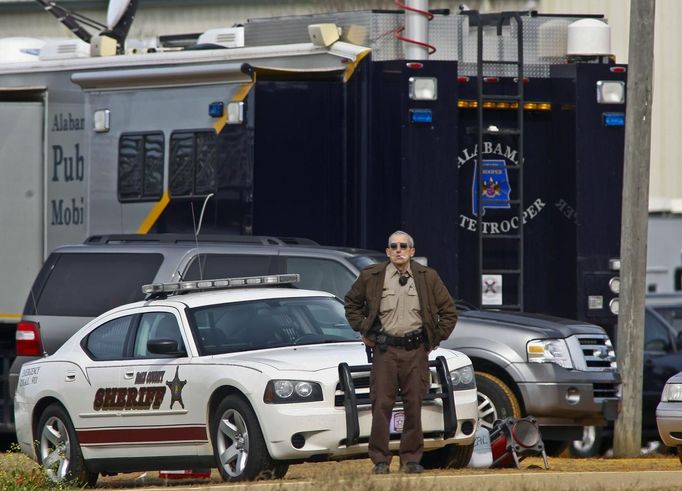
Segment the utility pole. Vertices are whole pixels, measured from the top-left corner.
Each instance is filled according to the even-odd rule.
[[[622,407],[615,424],[614,435],[614,456],[619,457],[633,457],[639,455],[641,446],[642,408],[642,388],[646,261],[651,123],[655,0],[631,0],[629,42],[629,64],[627,82],[627,112],[626,116],[621,236],[620,304],[617,333],[617,362],[623,380]]]

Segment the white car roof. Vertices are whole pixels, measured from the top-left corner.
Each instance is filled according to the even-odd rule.
[[[234,288],[173,295],[160,299],[148,301],[143,301],[125,305],[112,310],[110,313],[123,309],[128,309],[132,307],[149,306],[174,306],[182,308],[186,305],[191,308],[217,304],[257,300],[263,299],[323,297],[335,298],[333,294],[323,291],[307,290],[292,288],[273,288],[251,287],[249,288]]]

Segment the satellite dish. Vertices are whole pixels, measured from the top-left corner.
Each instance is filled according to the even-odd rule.
[[[110,0],[108,5],[107,16],[106,20],[107,28],[111,30],[114,29],[123,16],[131,0]]]

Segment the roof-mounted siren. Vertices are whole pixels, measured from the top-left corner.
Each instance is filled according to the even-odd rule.
[[[106,22],[106,29],[101,32],[91,40],[91,54],[94,56],[107,56],[124,53],[125,41],[133,21],[137,8],[138,0],[110,0],[108,6]]]
[[[572,23],[568,27],[567,42],[567,57],[569,61],[578,62],[601,61],[603,57],[611,57],[610,32],[610,28],[605,22],[595,19],[580,19]]]

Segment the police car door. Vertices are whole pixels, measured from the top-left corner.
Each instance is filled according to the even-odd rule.
[[[121,370],[127,363],[126,347],[133,334],[138,317],[132,312],[119,312],[105,319],[85,336],[81,345],[83,349],[78,356],[73,358],[73,363],[67,367],[59,386],[55,387],[66,407],[78,432],[78,436],[85,455],[93,449],[100,449],[112,440],[118,439],[117,429],[120,425],[120,409],[124,408],[127,394],[121,386]]]
[[[208,442],[205,424],[195,419],[201,412],[197,408],[206,402],[201,398],[187,396],[191,385],[189,342],[189,333],[183,328],[182,317],[176,309],[155,307],[145,310],[141,315],[132,350],[132,358],[122,371],[122,385],[134,399],[127,401],[126,410],[122,412],[122,425],[131,430],[127,446],[142,449],[147,456],[167,456],[196,454],[196,445]],[[191,405],[197,406],[192,412]]]

